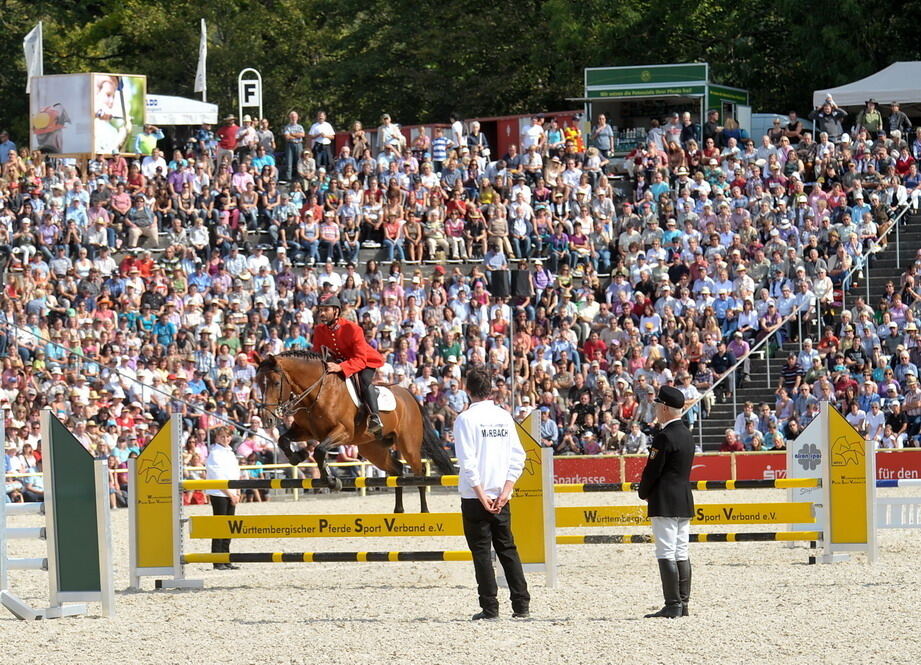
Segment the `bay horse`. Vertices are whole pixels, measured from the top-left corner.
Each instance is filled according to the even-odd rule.
[[[384,427],[380,438],[367,430],[367,407],[356,407],[348,392],[343,374],[329,372],[326,357],[313,351],[289,350],[268,357],[259,364],[255,379],[262,400],[259,406],[272,418],[280,422],[290,415],[293,420],[290,428],[279,437],[278,443],[291,465],[296,466],[308,458],[308,454],[303,447],[293,447],[292,442],[319,441],[313,455],[323,481],[333,489],[339,482],[330,476],[326,458],[329,450],[341,444],[355,444],[364,458],[390,475],[401,475],[404,467],[399,457],[406,461],[415,476],[424,475],[423,454],[427,455],[442,474],[454,474],[455,468],[422,407],[408,390],[399,385],[389,386],[395,397],[396,407],[393,411],[379,413]],[[403,513],[402,488],[397,486],[394,512]],[[428,512],[425,488],[419,487],[421,512]]]

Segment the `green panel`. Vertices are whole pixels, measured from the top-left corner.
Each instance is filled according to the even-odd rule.
[[[711,84],[709,90],[711,97],[719,98],[724,100],[747,105],[748,104],[749,96],[747,91],[724,87]]]
[[[592,98],[603,99],[608,98],[613,99],[639,97],[650,97],[655,96],[678,95],[682,96],[701,95],[705,94],[705,86],[670,86],[639,88],[624,88],[605,90],[591,90],[587,91],[587,97]]]
[[[50,420],[50,437],[53,465],[52,472],[55,536],[60,592],[101,591],[101,577],[99,567],[99,550],[94,471],[94,459],[56,417],[52,416]]]
[[[696,81],[705,81],[707,77],[707,65],[702,63],[679,64],[651,67],[646,66],[630,67],[617,67],[586,70],[586,87],[605,85],[618,86],[655,84],[659,83],[668,84]]]

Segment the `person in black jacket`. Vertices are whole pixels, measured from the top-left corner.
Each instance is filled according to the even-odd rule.
[[[691,566],[688,556],[689,524],[694,512],[694,503],[689,483],[694,456],[694,447],[690,431],[681,419],[681,411],[685,403],[684,394],[670,386],[662,386],[655,400],[656,420],[662,426],[653,439],[639,487],[639,497],[648,502],[648,513],[652,526],[665,604],[661,610],[645,617],[676,618],[687,615],[691,581]]]

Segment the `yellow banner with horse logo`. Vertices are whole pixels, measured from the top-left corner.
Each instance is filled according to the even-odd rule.
[[[136,471],[134,497],[137,514],[137,525],[144,527],[136,529],[137,564],[139,568],[169,567],[174,564],[173,529],[173,515],[172,440],[173,420],[169,420],[136,458]]]
[[[512,520],[512,529],[515,541],[522,563],[545,563],[543,486],[541,452],[541,445],[530,433],[532,426],[532,420],[538,417],[537,412],[533,412],[521,423],[517,424],[517,432],[526,456],[524,469],[517,483],[511,500]],[[552,485],[547,491],[553,492]]]

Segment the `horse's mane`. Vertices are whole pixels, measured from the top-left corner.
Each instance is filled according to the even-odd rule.
[[[260,362],[257,371],[274,368],[276,365],[276,358],[297,358],[309,360],[317,360],[326,362],[322,354],[314,351],[303,349],[290,349],[271,356]]]

